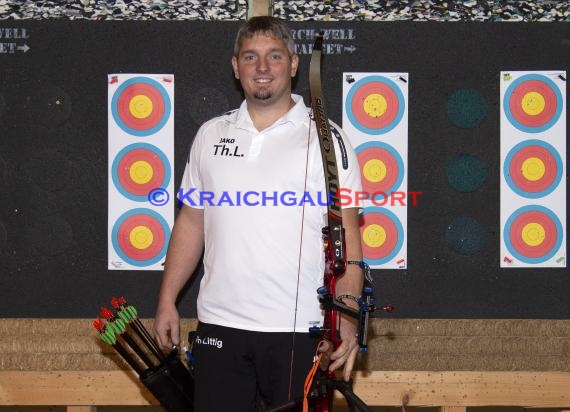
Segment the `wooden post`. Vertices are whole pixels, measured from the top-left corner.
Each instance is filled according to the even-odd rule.
[[[249,2],[248,17],[273,15],[273,0],[250,0]]]

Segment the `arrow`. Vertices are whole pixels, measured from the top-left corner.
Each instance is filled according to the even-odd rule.
[[[100,315],[106,319],[108,328],[112,328],[117,335],[124,339],[140,358],[149,368],[155,366],[154,362],[148,357],[143,348],[136,342],[134,338],[129,335],[126,328],[126,322],[108,309],[101,307]],[[142,342],[146,345],[146,342]]]
[[[344,46],[344,50],[347,51],[352,54],[355,50],[356,52],[356,47],[353,45],[349,45],[351,46]]]
[[[30,47],[26,44],[22,45],[24,46],[17,46],[17,49],[24,52],[25,54],[29,49],[30,51]]]
[[[138,313],[135,307],[127,303],[126,299],[123,297],[118,298],[114,297],[111,302],[112,305],[115,309],[115,316],[123,320],[124,322],[132,327],[143,342],[152,352],[158,359],[162,361],[166,359],[166,357],[162,351],[158,346],[155,340],[144,326],[138,317]]]
[[[142,367],[137,363],[129,353],[125,347],[116,339],[115,332],[111,329],[107,327],[108,325],[103,323],[103,321],[99,318],[98,318],[92,322],[92,326],[99,332],[99,338],[104,342],[112,346],[123,358],[140,376],[144,371]]]

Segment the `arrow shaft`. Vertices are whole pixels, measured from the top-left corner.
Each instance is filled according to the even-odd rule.
[[[117,341],[116,343],[112,345],[115,349],[128,364],[140,375],[144,372],[143,368],[136,362],[125,348]]]
[[[165,360],[166,358],[163,352],[161,351],[156,342],[142,323],[139,318],[135,318],[131,325],[137,334],[143,341],[147,347],[148,347],[159,360]]]

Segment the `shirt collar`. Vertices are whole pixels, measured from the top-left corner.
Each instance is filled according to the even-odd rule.
[[[283,124],[289,122],[293,123],[294,125],[298,125],[308,121],[309,119],[309,110],[305,105],[302,96],[295,94],[290,94],[295,104],[285,115],[274,123],[274,125]],[[246,129],[255,129],[247,108],[247,102],[245,99],[239,107],[236,119],[236,127]]]

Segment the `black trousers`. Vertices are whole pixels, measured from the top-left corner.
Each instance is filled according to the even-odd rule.
[[[275,407],[302,396],[304,381],[313,361],[318,341],[307,333],[256,332],[230,328],[209,324],[199,323],[192,351],[195,363],[194,371],[195,381],[195,412],[252,412],[260,410],[261,405],[268,407]]]

